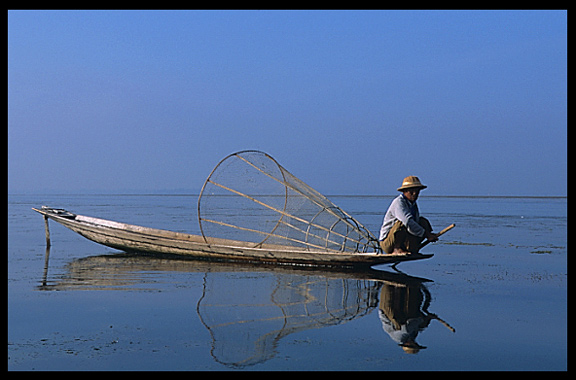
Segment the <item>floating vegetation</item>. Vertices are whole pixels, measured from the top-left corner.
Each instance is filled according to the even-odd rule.
[[[538,246],[533,248],[535,249],[530,252],[530,253],[535,254],[552,254],[554,249],[555,250],[563,250],[567,248],[564,246],[546,245],[548,246]]]
[[[442,244],[451,245],[459,245],[478,246],[494,246],[494,244],[490,243],[473,243],[458,241],[453,241],[451,242],[445,242]]]
[[[533,250],[535,251],[531,251],[530,253],[535,254],[550,254],[553,252],[550,250]]]

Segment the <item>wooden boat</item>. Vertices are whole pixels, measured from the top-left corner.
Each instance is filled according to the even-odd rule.
[[[194,235],[132,225],[74,214],[65,210],[46,207],[34,210],[44,215],[48,246],[49,242],[48,218],[53,220],[95,242],[128,252],[141,252],[216,261],[346,268],[368,267],[380,264],[395,264],[400,262],[430,258],[431,254],[393,255],[381,253],[378,241],[364,226],[327,198],[285,169],[273,158],[264,152],[248,150],[234,153],[221,160],[209,175],[203,186],[198,199],[198,219],[201,235]]]
[[[128,252],[138,252],[173,257],[216,261],[253,263],[342,268],[367,268],[380,264],[395,264],[401,262],[431,258],[433,254],[397,255],[382,254],[375,252],[343,252],[327,249],[314,250],[285,245],[260,243],[256,245],[254,243],[218,238],[210,238],[208,242],[204,236],[169,231],[139,226],[74,214],[69,211],[42,206],[33,210],[43,215],[48,227],[48,218],[95,242],[113,248]]]

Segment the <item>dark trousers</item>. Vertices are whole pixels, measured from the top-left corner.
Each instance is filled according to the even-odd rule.
[[[383,251],[389,254],[393,252],[396,248],[411,252],[412,253],[418,253],[419,250],[424,237],[419,237],[409,233],[407,227],[403,225],[401,221],[396,221],[384,240],[380,241],[380,245]],[[427,219],[423,217],[419,217],[419,224],[425,229],[427,233],[432,231],[431,225]]]

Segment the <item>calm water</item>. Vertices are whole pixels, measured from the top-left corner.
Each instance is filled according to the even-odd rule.
[[[93,243],[51,222],[52,246],[46,268],[43,219],[29,208],[44,205],[64,208],[79,214],[183,232],[198,233],[195,196],[14,195],[8,197],[8,369],[15,370],[455,370],[567,370],[567,198],[466,198],[420,197],[420,210],[438,230],[454,222],[458,226],[423,251],[436,254],[433,259],[398,265],[399,273],[386,266],[377,267],[378,271],[358,274],[251,267],[131,256]],[[393,197],[358,197],[329,197],[373,232],[377,233],[383,214]]]

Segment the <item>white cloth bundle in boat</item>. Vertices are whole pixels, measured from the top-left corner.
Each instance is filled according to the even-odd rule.
[[[198,214],[201,232],[207,243],[215,243],[218,237],[252,243],[257,248],[263,245],[277,245],[313,251],[372,252],[378,250],[377,240],[366,228],[324,196],[290,173],[268,154],[251,150],[231,154],[218,163],[204,184],[198,202]]]

